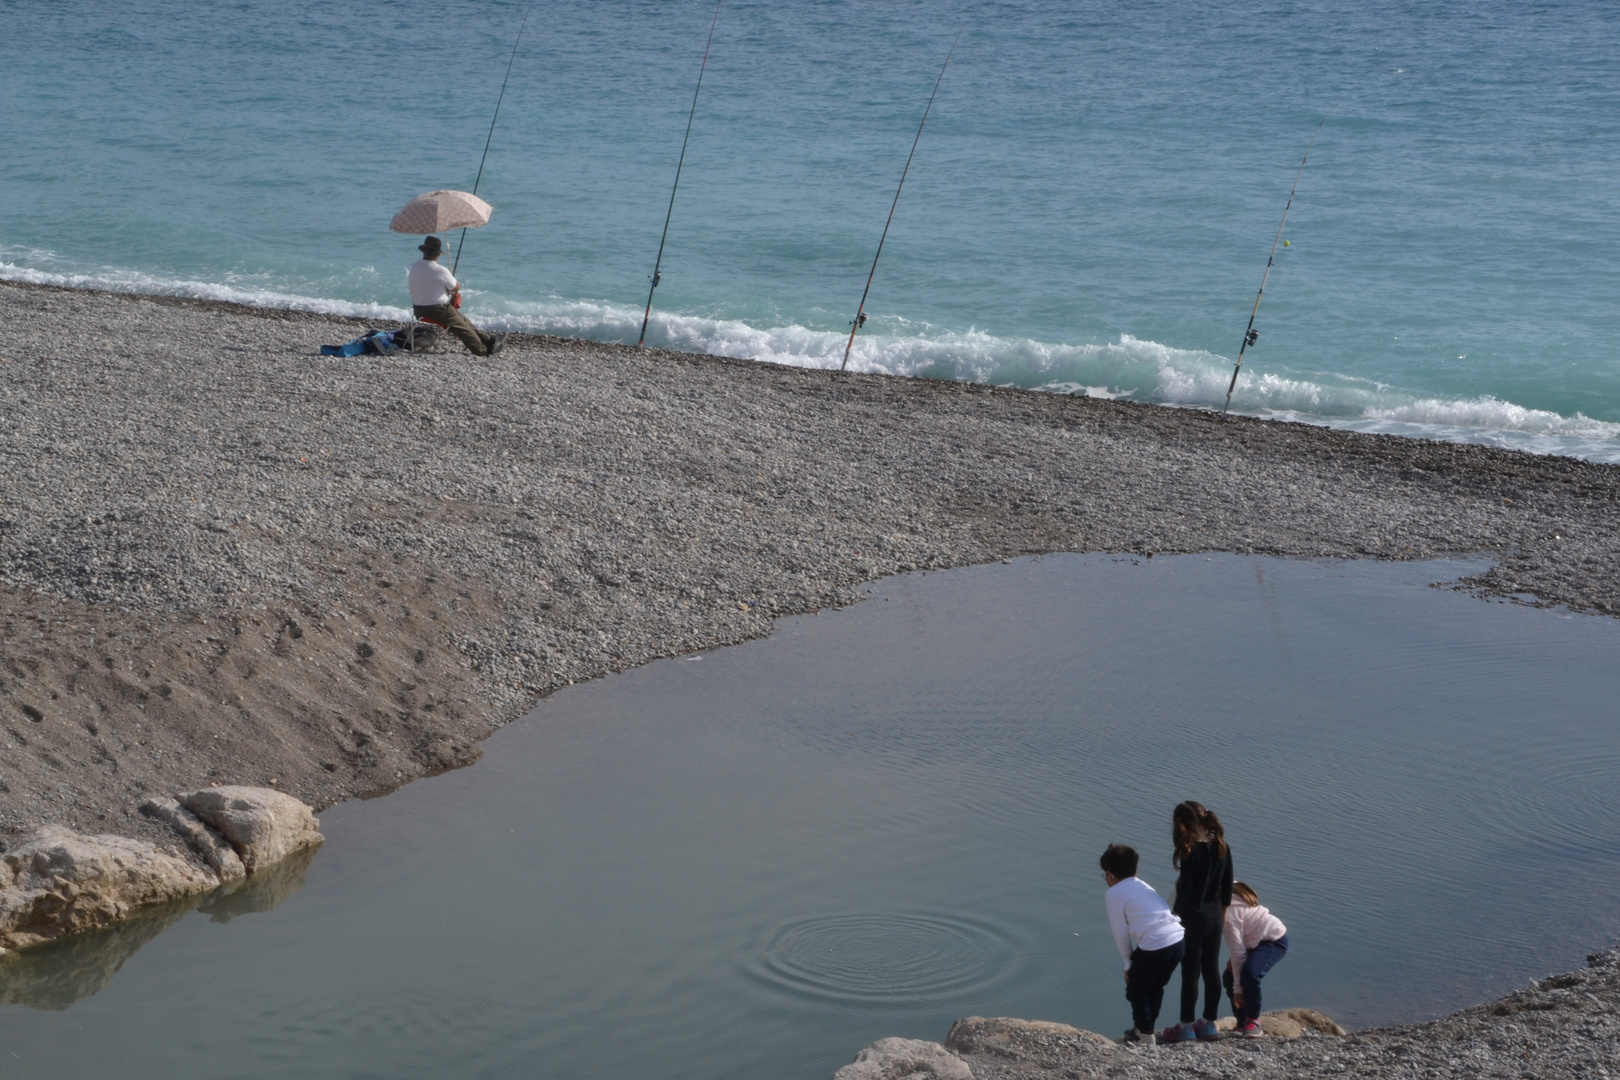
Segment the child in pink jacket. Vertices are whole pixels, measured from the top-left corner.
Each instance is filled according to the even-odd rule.
[[[1237,1024],[1237,1034],[1246,1038],[1259,1038],[1263,1034],[1258,1019],[1261,1009],[1260,979],[1288,952],[1287,927],[1260,903],[1256,892],[1241,880],[1232,885],[1232,901],[1226,912],[1223,933],[1230,957],[1222,982],[1232,1001]]]

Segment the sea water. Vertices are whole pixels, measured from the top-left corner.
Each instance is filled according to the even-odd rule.
[[[1620,461],[1620,13],[1605,3],[1474,0],[1422,4],[1241,1],[1232,4],[733,0],[721,3],[654,304],[651,344],[802,365],[836,367],[922,110],[952,41],[960,33],[889,234],[851,367],[1218,408],[1298,164],[1325,115],[1279,247],[1233,406],[1247,413]],[[706,0],[537,0],[513,59],[527,0],[397,0],[388,4],[94,0],[46,4],[3,0],[0,42],[0,278],[193,295],[379,317],[405,313],[405,269],[418,241],[386,230],[394,211],[420,191],[473,186],[509,59],[512,73],[478,190],[496,210],[460,256],[469,314],[491,325],[617,341],[635,341],[714,6]]]
[[[941,1040],[955,1018],[974,1014],[1059,1020],[1116,1037],[1130,1022],[1096,859],[1112,841],[1138,847],[1143,878],[1165,894],[1172,890],[1170,808],[1194,797],[1223,816],[1238,872],[1289,927],[1290,953],[1264,981],[1266,1007],[1315,1006],[1351,1026],[1416,1020],[1494,998],[1611,944],[1620,930],[1620,723],[1620,621],[1482,600],[1428,584],[1482,569],[1481,563],[1336,563],[1202,555],[1141,559],[1069,555],[889,579],[853,608],[783,620],[769,639],[668,660],[561,691],[491,738],[475,766],[416,782],[387,798],[329,808],[306,886],[269,912],[234,897],[153,936],[143,922],[0,966],[0,1066],[5,1078],[467,1078],[825,1080],[860,1048],[885,1035]]]

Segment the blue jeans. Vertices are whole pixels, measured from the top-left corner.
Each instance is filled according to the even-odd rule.
[[[1262,942],[1247,954],[1240,975],[1240,983],[1243,999],[1242,1008],[1238,1007],[1234,998],[1234,1014],[1239,1023],[1257,1018],[1261,1011],[1261,999],[1260,980],[1287,953],[1288,939],[1286,934],[1276,940]],[[1234,982],[1230,967],[1223,974],[1223,985],[1229,997],[1233,996]]]

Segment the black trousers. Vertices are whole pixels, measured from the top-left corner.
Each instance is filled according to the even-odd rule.
[[[1181,1023],[1192,1023],[1196,1015],[1200,978],[1205,990],[1204,1018],[1212,1022],[1217,1018],[1223,989],[1219,969],[1219,956],[1222,943],[1222,927],[1219,921],[1195,919],[1183,919],[1185,930],[1181,991]]]
[[[1164,991],[1176,968],[1181,963],[1184,946],[1181,941],[1161,949],[1148,951],[1137,948],[1131,954],[1131,966],[1127,972],[1126,997],[1132,1007],[1134,1028],[1142,1032],[1153,1031],[1161,1007]]]

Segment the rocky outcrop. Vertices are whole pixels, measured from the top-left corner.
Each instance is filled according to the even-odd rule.
[[[237,853],[247,873],[280,861],[295,852],[320,844],[323,840],[310,807],[293,797],[272,789],[221,785],[177,796],[179,805],[222,836]]]
[[[59,826],[44,826],[0,856],[0,949],[15,949],[111,925],[148,906],[174,900],[219,886],[218,875],[188,860],[164,852],[149,843],[112,835],[85,836]]]
[[[311,851],[324,840],[309,806],[276,790],[244,787],[216,787],[147,802],[142,811],[167,824],[196,851],[204,865],[164,851],[147,842],[113,835],[83,835],[61,826],[43,826],[0,856],[0,953],[114,925],[147,908],[237,884],[256,872],[278,865],[292,855]],[[307,857],[285,877],[286,883],[270,890],[280,895],[301,885]]]
[[[967,1064],[938,1043],[893,1037],[879,1040],[859,1052],[852,1063],[834,1073],[834,1080],[972,1080],[972,1073]]]

